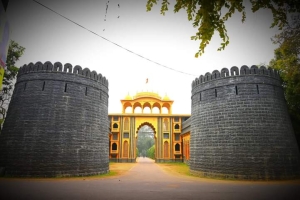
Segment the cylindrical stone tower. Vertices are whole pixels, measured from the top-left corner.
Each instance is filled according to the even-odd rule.
[[[67,176],[81,176],[107,173],[109,171],[108,140],[109,125],[108,122],[108,82],[106,78],[94,71],[90,72],[88,68],[83,69],[78,65],[73,68],[71,64],[66,63],[63,67],[58,61],[54,64],[47,62],[43,64],[40,61],[35,64],[31,63],[20,68],[8,112],[0,138],[0,167],[4,168],[5,175],[12,176],[44,177]]]
[[[211,73],[207,73],[193,81],[192,86],[191,146],[190,167],[191,172],[202,176],[233,179],[269,180],[276,179],[292,179],[300,176],[300,166],[299,153],[288,113],[281,83],[279,76],[277,72],[269,68],[253,66],[250,69],[246,66],[242,66],[240,70],[236,67],[232,67],[229,72],[228,68],[223,68],[220,73],[217,69]]]

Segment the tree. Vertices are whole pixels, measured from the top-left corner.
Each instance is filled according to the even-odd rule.
[[[147,157],[153,159],[155,159],[155,145],[154,145],[148,149],[147,152]]]
[[[25,48],[21,46],[17,43],[15,41],[11,40],[9,45],[6,62],[6,69],[4,73],[3,84],[2,90],[0,92],[0,115],[1,125],[2,125],[4,118],[5,120],[7,110],[11,97],[13,89],[14,82],[17,74],[18,72],[18,67],[15,66],[15,64],[23,54],[25,50]]]
[[[284,92],[288,107],[289,112],[298,143],[298,145],[300,150],[300,14],[296,14],[292,16],[289,24],[284,27],[282,32],[274,36],[272,40],[274,44],[279,44],[279,46],[274,52],[275,58],[270,61],[269,66],[279,71],[283,84]]]
[[[207,0],[176,0],[174,7],[174,13],[178,13],[181,9],[186,10],[188,19],[189,21],[193,21],[193,27],[199,28],[194,36],[190,36],[192,40],[200,40],[200,44],[198,52],[195,55],[195,57],[201,56],[203,54],[206,47],[209,43],[215,31],[219,32],[219,35],[222,40],[221,46],[217,50],[219,51],[224,50],[229,43],[229,37],[227,34],[225,23],[236,11],[242,13],[242,17],[241,21],[244,22],[246,18],[245,3],[250,1],[236,0],[213,0],[215,1]],[[280,30],[287,24],[287,13],[291,13],[300,11],[300,4],[298,0],[250,0],[252,7],[252,11],[253,13],[259,10],[264,9],[270,9],[273,15],[273,23],[271,24],[271,28],[278,26]],[[168,11],[169,0],[162,0],[161,8],[160,10],[162,15],[165,15],[165,12]],[[157,4],[157,0],[148,0],[146,7],[147,11],[151,11],[154,4]]]

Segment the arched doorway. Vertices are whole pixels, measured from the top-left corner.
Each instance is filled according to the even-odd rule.
[[[148,157],[155,160],[156,156],[156,145],[157,147],[156,138],[156,130],[154,126],[151,123],[147,122],[143,122],[137,127],[136,134],[136,145],[137,157],[141,157],[139,156],[145,157],[143,156]],[[142,146],[144,146],[138,143],[142,143],[140,139],[145,140],[143,141],[147,144],[144,144],[145,148],[141,147]]]
[[[155,138],[154,131],[150,126],[145,124],[146,125],[141,126],[137,132],[136,143],[136,157],[147,157],[153,159],[155,159]]]

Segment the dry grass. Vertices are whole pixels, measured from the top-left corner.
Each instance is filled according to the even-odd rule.
[[[136,163],[111,163],[109,164],[110,172],[112,173],[116,173],[113,175],[122,175],[130,170]]]

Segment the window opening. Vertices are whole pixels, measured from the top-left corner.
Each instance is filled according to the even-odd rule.
[[[124,138],[129,138],[129,133],[124,133]]]
[[[114,143],[112,145],[112,150],[117,150],[117,145],[118,144]]]
[[[43,92],[45,88],[45,81],[44,81],[42,89]]]
[[[169,139],[169,133],[164,133],[164,139]]]
[[[116,123],[114,123],[113,126],[113,128],[118,128],[118,124]]]
[[[175,151],[180,151],[180,146],[177,142],[175,146]]]

